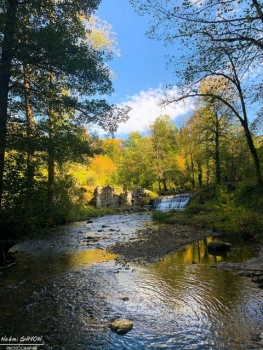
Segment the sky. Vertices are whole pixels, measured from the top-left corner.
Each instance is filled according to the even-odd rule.
[[[158,107],[158,102],[164,92],[165,88],[168,84],[174,83],[175,79],[172,73],[171,69],[166,69],[166,60],[165,55],[173,53],[176,47],[165,48],[162,42],[151,40],[146,36],[146,32],[149,27],[149,18],[138,15],[130,4],[128,0],[102,0],[98,11],[95,15],[101,19],[107,21],[112,27],[112,31],[116,33],[116,38],[120,52],[120,57],[115,56],[113,60],[108,63],[110,68],[114,73],[113,86],[115,91],[112,96],[106,97],[109,103],[113,103],[119,106],[127,105],[132,107],[129,120],[125,123],[121,123],[114,137],[126,138],[128,134],[134,131],[138,131],[144,133],[149,125],[160,115],[168,114],[178,127],[183,119],[194,107],[187,101],[181,104],[171,105],[165,108]]]

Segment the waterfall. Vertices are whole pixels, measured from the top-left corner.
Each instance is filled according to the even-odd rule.
[[[156,198],[154,201],[154,209],[156,210],[165,211],[174,210],[181,211],[185,209],[190,200],[190,194],[177,194],[179,195],[175,195],[169,196]]]

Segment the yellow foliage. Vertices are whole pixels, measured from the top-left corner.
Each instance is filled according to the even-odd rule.
[[[117,150],[120,152],[123,151],[124,143],[124,141],[120,139],[106,139],[102,141],[104,146],[104,148],[116,149]]]
[[[95,155],[91,161],[90,166],[90,170],[92,170],[97,174],[103,174],[108,173],[108,174],[113,172],[116,170],[116,166],[113,162],[108,156],[102,155]]]
[[[87,182],[87,165],[78,164],[74,163],[76,164],[70,164],[68,171],[68,174],[73,175],[76,180],[78,185],[81,186],[85,186]]]
[[[106,139],[102,141],[102,147],[105,155],[108,155],[110,159],[111,159],[116,163],[118,164],[120,161],[121,157],[123,153],[124,147],[124,141],[120,139]]]
[[[107,185],[110,179],[110,178],[117,169],[116,165],[114,163],[108,156],[102,155],[95,155],[91,161],[89,169],[92,172],[96,174],[98,183],[96,184],[102,186]]]
[[[200,92],[204,94],[209,93],[215,94],[219,94],[227,90],[230,90],[230,86],[229,81],[225,78],[221,76],[217,76],[219,77],[208,78],[204,81],[203,81],[201,86],[200,88]]]
[[[113,53],[118,56],[120,56],[119,51],[117,48],[117,43],[115,38],[116,34],[112,31],[112,28],[110,24],[96,16],[93,16],[87,19],[83,18],[83,23],[85,23],[87,30],[86,39],[94,48],[103,50],[105,49]]]
[[[186,162],[185,157],[182,156],[182,155],[178,155],[176,156],[176,160],[177,166],[179,171],[185,171],[186,169]]]

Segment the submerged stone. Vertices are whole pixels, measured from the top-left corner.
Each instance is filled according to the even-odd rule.
[[[119,320],[115,320],[110,323],[110,328],[118,334],[124,334],[131,330],[133,326],[133,322],[129,320],[125,319],[117,319]]]
[[[230,243],[220,242],[209,242],[207,248],[208,246],[208,250],[213,251],[232,250],[231,249],[232,245]]]

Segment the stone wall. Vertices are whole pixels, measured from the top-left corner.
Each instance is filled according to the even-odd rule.
[[[147,190],[142,188],[137,188],[139,189],[134,189],[131,191],[132,201],[132,205],[137,205],[135,206],[143,207],[147,198],[147,195],[149,195],[150,191]]]
[[[96,187],[91,203],[97,208],[110,207],[114,207],[116,208],[126,206],[131,206],[129,207],[136,206],[143,207],[147,196],[151,192],[145,189],[134,189],[131,191],[126,191],[120,194],[116,194],[114,188],[110,186],[104,187]]]

